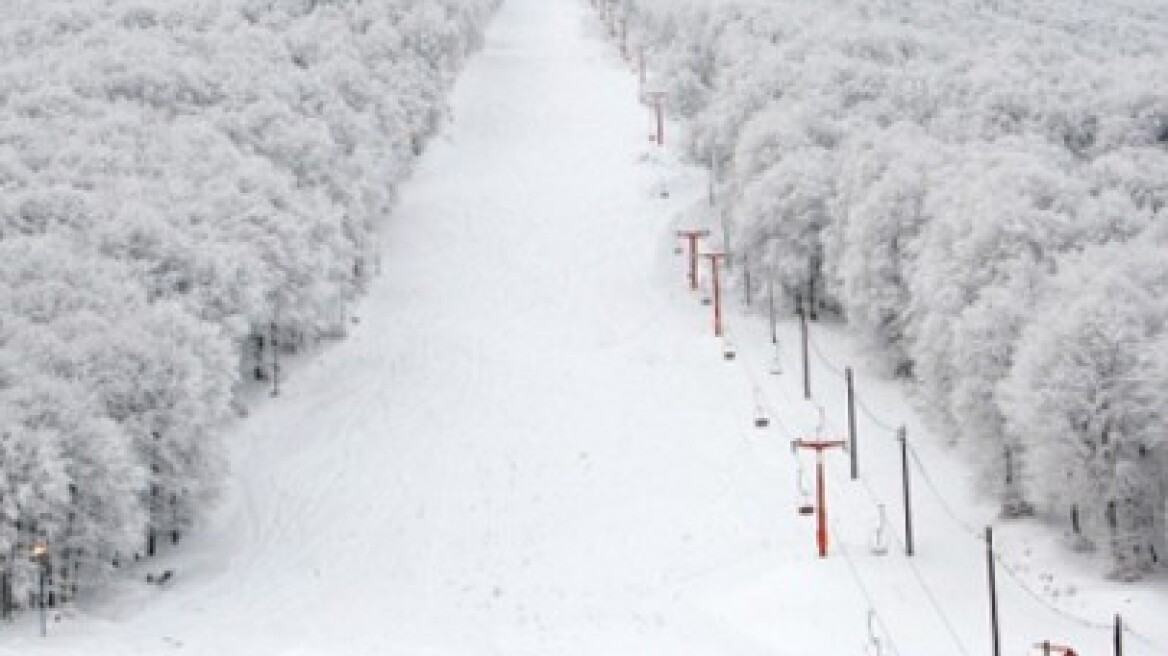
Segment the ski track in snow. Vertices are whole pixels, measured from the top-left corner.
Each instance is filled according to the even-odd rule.
[[[349,339],[304,365],[276,402],[264,402],[235,434],[234,486],[214,524],[168,557],[179,573],[166,590],[122,586],[39,641],[28,617],[0,653],[287,655],[358,654],[460,655],[863,654],[868,607],[843,552],[849,555],[894,639],[884,653],[987,653],[983,560],[977,541],[953,534],[938,505],[919,491],[919,554],[913,562],[868,551],[877,517],[873,500],[847,480],[846,456],[829,453],[832,558],[816,558],[812,520],[795,514],[801,499],[788,440],[813,433],[820,421],[815,405],[802,400],[795,325],[781,324],[782,377],[768,373],[771,351],[764,321],[734,312],[727,319],[741,357],[727,364],[708,315],[683,286],[683,264],[673,254],[674,217],[703,197],[702,173],[678,166],[649,143],[650,114],[635,103],[636,83],[580,0],[508,0],[454,91],[454,123],[432,145],[384,232],[383,267]],[[870,490],[886,504],[893,555],[899,528],[899,463],[889,437],[864,418],[862,451]],[[1004,593],[1003,608],[1016,612],[1004,653],[1021,654],[1036,639],[1080,636],[1015,592]],[[843,386],[817,364],[816,397],[827,399],[825,431],[838,434],[845,421],[838,405]],[[913,416],[894,386],[865,378],[859,371],[869,403],[895,417]],[[913,568],[944,598],[957,637],[932,613]],[[1104,653],[1106,635],[1083,633],[1083,653]],[[774,412],[770,429],[752,427],[757,400]],[[831,331],[819,335],[835,352],[862,359]],[[963,476],[948,460],[933,458],[948,476]],[[664,178],[674,191],[667,201],[655,193]],[[800,455],[809,477],[814,462]]]

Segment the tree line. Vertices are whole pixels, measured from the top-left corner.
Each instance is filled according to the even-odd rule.
[[[612,0],[646,50],[671,112],[687,121],[685,152],[718,173],[719,218],[725,221],[741,285],[775,282],[789,300],[815,298],[819,310],[836,312],[866,338],[888,371],[912,381],[934,425],[970,455],[978,483],[1008,517],[1038,512],[1065,526],[1072,546],[1105,552],[1111,576],[1131,580],[1153,570],[1167,554],[1165,529],[1168,404],[1168,177],[1168,24],[1149,4],[1076,0],[1059,5],[974,0],[802,3],[791,0]]]
[[[395,189],[445,116],[447,91],[465,58],[480,45],[485,23],[500,0],[223,0],[219,2],[13,0],[0,20],[0,599],[3,609],[28,604],[44,565],[57,600],[100,585],[119,564],[152,552],[158,540],[176,540],[207,511],[227,476],[222,429],[245,377],[271,375],[262,355],[276,336],[288,341],[335,334],[343,322],[341,306],[361,293],[370,278],[376,227],[394,204]],[[29,553],[38,542],[47,546],[46,559],[32,563]]]

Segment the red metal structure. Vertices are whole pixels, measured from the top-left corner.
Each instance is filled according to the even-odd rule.
[[[845,444],[844,440],[802,439],[796,439],[793,444],[797,448],[813,449],[816,453],[816,504],[817,526],[816,537],[820,557],[826,557],[828,546],[827,515],[823,451],[830,448],[843,448]]]
[[[720,297],[719,264],[725,257],[725,253],[718,253],[704,253],[700,256],[708,259],[711,265],[712,291],[714,319],[714,336],[721,337],[723,333]]]
[[[709,230],[705,229],[691,229],[689,230],[677,230],[677,236],[687,240],[688,248],[689,267],[688,278],[691,290],[698,290],[698,282],[697,269],[698,263],[697,240],[710,235]]]
[[[1035,644],[1036,647],[1042,650],[1043,656],[1078,656],[1078,652],[1069,646],[1053,644],[1048,641]]]
[[[646,92],[653,104],[656,122],[656,131],[655,140],[658,146],[664,146],[664,100],[666,95],[666,91],[656,90]]]

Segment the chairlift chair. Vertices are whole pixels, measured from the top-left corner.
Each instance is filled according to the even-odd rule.
[[[869,609],[868,614],[867,626],[868,630],[868,640],[865,646],[865,652],[870,656],[884,656],[884,651],[882,642],[878,634],[876,623],[876,614],[874,609]]]
[[[802,516],[813,516],[816,512],[815,506],[811,499],[811,493],[806,484],[803,467],[800,465],[797,470],[796,485],[798,493],[802,501],[798,507],[798,514]]]
[[[756,428],[763,429],[769,427],[770,421],[765,408],[765,401],[759,388],[755,387],[754,392],[755,417],[754,424]]]
[[[870,550],[873,555],[880,556],[888,555],[888,541],[886,536],[887,520],[885,512],[885,508],[883,504],[878,504],[879,522],[875,530]]]

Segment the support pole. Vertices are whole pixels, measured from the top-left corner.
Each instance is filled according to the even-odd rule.
[[[777,322],[775,302],[773,275],[768,278],[768,308],[770,328],[770,336],[772,344],[778,345],[777,332]]]
[[[796,300],[800,322],[802,350],[803,379],[804,385],[804,396],[806,400],[811,400],[811,385],[809,355],[809,340],[807,318],[806,312],[802,302],[802,298],[797,295]]]
[[[686,240],[688,248],[688,257],[689,265],[688,278],[690,285],[690,289],[694,291],[698,290],[698,250],[697,245],[698,239],[705,237],[709,235],[709,230],[703,229],[698,230],[677,230],[677,236]]]
[[[718,258],[711,258],[712,291],[713,301],[714,323],[714,335],[719,337],[723,335],[722,325],[720,287],[718,264]]]
[[[745,303],[747,307],[750,307],[752,303],[752,291],[751,293],[752,282],[749,261],[745,255],[743,258],[743,273],[744,289]]]
[[[822,450],[817,450],[816,457],[817,461],[816,465],[817,505],[817,541],[820,558],[826,558],[828,546],[827,511],[825,485],[825,476]]]
[[[725,257],[725,253],[705,253],[701,255],[709,260],[711,268],[714,323],[714,335],[720,338],[723,334],[719,272],[719,264]]]
[[[854,379],[852,368],[850,366],[845,368],[845,376],[847,391],[847,400],[849,439],[849,450],[851,471],[850,472],[852,481],[858,479],[858,466],[857,433],[855,408]]]
[[[992,526],[985,529],[985,537],[987,553],[987,567],[990,601],[990,608],[992,651],[992,656],[1001,656],[1000,645],[1000,628],[999,624],[996,577],[996,564],[994,555]]]
[[[1007,490],[1011,489],[1014,481],[1013,476],[1013,457],[1012,450],[1008,447],[1004,448],[1005,470],[1005,483],[1007,487]]]
[[[1114,656],[1123,656],[1123,631],[1124,633],[1122,617],[1119,614],[1115,615],[1114,630],[1114,646],[1113,650]]]
[[[664,92],[653,92],[652,96],[655,115],[656,127],[656,134],[655,139],[658,146],[664,146],[664,103],[663,105],[664,96]]]
[[[657,143],[660,147],[664,145],[664,113],[662,100],[659,96],[655,104],[657,138]]]
[[[815,255],[809,259],[808,278],[808,295],[809,301],[808,308],[808,312],[810,320],[814,321],[818,319],[816,305],[816,283],[817,265]]]
[[[715,192],[717,176],[717,159],[715,150],[712,145],[710,149],[709,164],[708,191],[708,203],[711,208],[715,206],[716,200],[716,196]]]
[[[721,226],[723,250],[728,253],[726,264],[726,268],[728,271],[732,270],[734,261],[733,254],[731,247],[731,238],[729,222],[729,207],[723,207],[719,215],[719,219]]]
[[[823,453],[825,449],[845,446],[845,442],[841,440],[830,440],[816,439],[812,440],[798,439],[793,443],[795,448],[813,449],[816,453],[816,512],[817,518],[816,539],[819,557],[826,558],[828,550],[828,538],[826,486],[826,480]]]
[[[903,494],[905,529],[905,548],[906,556],[914,556],[914,547],[911,502],[910,475],[906,430],[903,426],[897,431],[901,449]]]
[[[47,637],[47,614],[46,591],[46,569],[45,562],[42,558],[42,562],[39,565],[38,569],[39,583],[39,596],[40,624],[40,633],[41,637]]]
[[[270,325],[270,338],[269,342],[272,353],[272,385],[271,396],[276,398],[279,394],[279,379],[280,375],[278,347],[278,324],[274,317]]]

